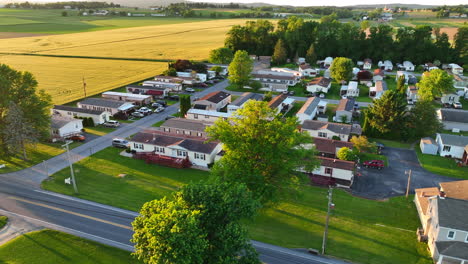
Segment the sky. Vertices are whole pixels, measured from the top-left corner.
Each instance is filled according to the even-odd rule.
[[[239,0],[235,1],[229,0],[204,0],[201,2],[206,2],[227,3],[232,2],[241,3],[245,3],[260,2],[281,5],[306,6],[321,6],[325,5],[332,6],[340,6],[357,5],[380,4],[399,3],[397,2],[408,4],[438,5],[453,5],[466,4],[468,0],[447,0],[443,1],[437,0],[402,0],[398,1],[372,0],[331,0],[327,1],[313,0]]]

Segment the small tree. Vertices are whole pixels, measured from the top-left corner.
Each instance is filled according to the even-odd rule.
[[[339,149],[337,153],[337,158],[341,160],[351,161],[355,161],[357,158],[357,156],[355,152],[347,147],[343,147]]]
[[[306,53],[306,59],[308,63],[312,65],[316,63],[317,59],[317,56],[315,50],[314,44],[312,43],[308,49]]]
[[[86,118],[88,119],[88,127],[94,127],[95,125],[94,120],[90,117]]]
[[[338,57],[333,60],[332,66],[330,68],[331,77],[335,79],[335,80],[339,82],[344,81],[349,81],[352,77],[352,73],[353,65],[354,65],[351,59],[342,57]]]
[[[67,17],[68,16],[68,12],[66,11],[64,11],[60,14],[64,17]]]
[[[418,94],[421,100],[432,101],[436,97],[442,96],[443,94],[453,92],[456,90],[453,86],[453,77],[449,75],[446,71],[440,69],[436,69],[429,72],[425,72],[418,86]]]
[[[220,47],[222,48],[215,49],[210,52],[209,56],[209,60],[211,63],[222,64],[228,64],[232,61],[234,54],[232,50],[228,48],[224,47]]]
[[[279,39],[276,44],[274,48],[274,52],[272,58],[272,62],[278,65],[280,64],[284,64],[286,62],[287,58],[287,52],[284,43],[282,39]]]
[[[365,136],[353,136],[350,141],[350,142],[354,144],[354,148],[359,152],[367,152],[372,153],[376,151],[376,144],[372,142],[369,142],[367,137]]]
[[[176,69],[172,68],[169,68],[162,73],[165,76],[177,76],[177,72]]]
[[[211,71],[215,71],[217,76],[223,71],[223,68],[220,66],[214,66],[210,68]]]
[[[191,102],[190,95],[180,95],[179,99],[180,103],[180,113],[181,117],[185,117],[186,115],[186,114],[191,107]]]
[[[254,91],[258,91],[261,87],[262,89],[262,84],[258,81],[252,80],[254,81],[250,81],[249,85]]]
[[[270,91],[264,94],[264,96],[263,101],[267,102],[271,101],[273,97],[273,93]]]
[[[239,50],[235,54],[233,61],[230,64],[228,69],[230,74],[229,77],[230,82],[236,85],[240,88],[249,83],[251,77],[250,75],[253,69],[253,62],[246,51]]]
[[[406,128],[406,116],[407,110],[406,108],[407,104],[405,95],[401,94],[396,91],[391,90],[385,92],[382,97],[374,101],[373,105],[369,107],[366,113],[368,116],[368,123],[371,128],[377,131],[382,134],[391,133],[395,133],[398,137]]]
[[[397,87],[396,87],[398,92],[403,94],[406,93],[405,79],[405,75],[402,75],[398,78],[397,83]]]

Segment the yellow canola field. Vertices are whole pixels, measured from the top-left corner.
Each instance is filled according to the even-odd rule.
[[[93,59],[61,58],[31,56],[8,55],[4,56],[0,56],[0,63],[6,64],[15,69],[23,71],[29,71],[35,76],[39,83],[39,88],[44,90],[52,96],[54,104],[62,104],[84,98],[83,79],[84,78],[86,85],[87,96],[93,95],[145,79],[159,74],[167,68],[167,63],[153,62],[128,61]]]
[[[246,20],[238,19],[207,21],[168,25],[150,26],[93,32],[76,33],[72,34],[41,36],[12,39],[0,39],[0,53],[34,53],[75,56],[135,58],[158,59],[183,59],[200,60],[207,59],[210,50],[223,46],[226,33],[233,25],[244,24]]]

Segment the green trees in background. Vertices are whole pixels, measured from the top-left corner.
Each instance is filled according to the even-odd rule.
[[[342,57],[338,57],[333,60],[332,66],[330,68],[331,77],[335,79],[335,80],[339,82],[344,81],[348,82],[352,77],[352,71],[354,64],[351,59]]]
[[[282,40],[283,39],[279,39],[276,44],[274,50],[273,56],[272,57],[272,61],[273,63],[278,65],[286,63],[287,57],[287,52],[284,44]]]
[[[230,64],[228,68],[229,74],[229,81],[234,84],[241,88],[249,83],[250,79],[250,75],[253,69],[253,62],[250,58],[248,52],[239,50],[235,53],[234,58]]]
[[[424,73],[421,80],[418,84],[419,89],[418,90],[418,94],[421,100],[426,101],[432,101],[435,97],[439,97],[446,93],[454,92],[456,90],[453,86],[453,77],[443,70],[439,69],[436,69],[429,72]]]
[[[232,50],[228,48],[224,47],[220,47],[222,48],[215,49],[210,52],[209,56],[209,60],[211,63],[220,64],[228,64],[232,61],[234,54]]]

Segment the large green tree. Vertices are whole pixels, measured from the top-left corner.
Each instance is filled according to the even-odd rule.
[[[303,178],[301,173],[296,173],[297,169],[302,168],[306,171],[311,171],[318,164],[314,156],[315,150],[309,146],[312,141],[311,137],[299,131],[297,118],[293,117],[285,118],[278,116],[275,109],[271,109],[266,102],[252,101],[247,102],[244,107],[238,110],[228,120],[220,119],[212,126],[206,129],[212,140],[222,141],[225,152],[221,160],[214,164],[213,175],[229,182],[238,182],[245,183],[255,196],[265,202],[275,198],[281,193],[286,193],[292,188],[298,187],[298,182]]]
[[[229,73],[229,81],[234,84],[241,88],[249,83],[251,75],[250,75],[253,69],[253,62],[246,51],[237,51],[234,56],[234,58],[229,65],[228,69]]]
[[[274,50],[274,52],[272,58],[272,62],[278,65],[280,64],[284,64],[286,62],[287,58],[287,51],[284,44],[282,39],[279,39],[276,44]]]
[[[32,74],[28,72],[23,72],[17,71],[4,64],[0,64],[0,146],[4,152],[17,147],[16,145],[9,145],[10,140],[6,140],[6,135],[5,130],[9,129],[7,124],[8,110],[13,102],[22,118],[23,121],[28,124],[28,129],[34,132],[34,137],[33,142],[37,139],[45,138],[49,136],[50,126],[50,119],[51,97],[42,90],[37,89],[38,83]]]
[[[232,61],[234,54],[232,50],[228,48],[224,47],[220,47],[222,48],[215,49],[210,52],[209,56],[209,60],[211,63],[222,64],[228,64]]]
[[[238,263],[255,264],[259,263],[258,257],[248,238],[247,230],[241,220],[252,218],[260,204],[252,198],[252,194],[245,185],[216,182],[212,184],[201,183],[184,186],[180,191],[173,193],[173,199],[164,198],[146,203],[133,223],[134,234],[132,240],[135,244],[135,255],[145,263],[154,264],[164,263],[181,264],[203,263],[208,264],[225,264]]]
[[[344,81],[349,81],[352,77],[352,70],[354,65],[351,59],[343,57],[338,57],[333,60],[332,66],[330,68],[331,77],[337,81],[339,82]]]
[[[424,73],[421,80],[418,85],[419,89],[418,90],[418,94],[421,100],[432,101],[435,97],[439,97],[446,93],[454,92],[455,90],[453,83],[453,77],[443,70],[439,69],[436,69],[429,72]]]
[[[410,122],[408,122],[409,125],[414,134],[413,136],[417,138],[425,137],[430,136],[442,130],[443,126],[437,117],[436,109],[430,101],[418,101],[415,105],[410,111]]]

